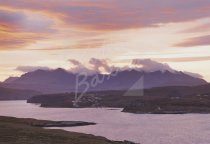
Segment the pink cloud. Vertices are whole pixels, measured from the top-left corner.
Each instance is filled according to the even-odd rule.
[[[175,70],[171,68],[168,64],[164,63],[162,63],[149,59],[135,59],[132,61],[132,65],[138,66],[140,70],[146,71],[146,72],[161,71],[169,71],[174,72]]]
[[[6,10],[1,10],[0,8],[0,45],[0,50],[17,49],[23,48],[25,46],[35,42],[36,40],[44,38],[48,34],[52,33],[54,30],[50,28],[53,24],[52,21],[44,19],[39,18],[37,19],[32,19],[26,14],[22,12],[17,12]]]
[[[199,46],[203,46],[210,45],[210,35],[205,35],[207,36],[197,37],[191,38],[184,41],[175,45],[175,47],[190,47]]]
[[[203,12],[206,8],[210,6],[210,0],[203,0],[198,2],[197,0],[163,0],[159,1],[155,0],[118,0],[112,1],[114,0],[99,1],[91,0],[65,1],[67,0],[54,1],[46,0],[47,5],[43,5],[43,3],[35,0],[30,1],[22,0],[9,0],[5,1],[1,0],[1,5],[16,8],[23,9],[27,9],[37,11],[42,11],[50,13],[55,16],[59,16],[66,24],[80,28],[95,30],[116,30],[143,27],[156,26],[161,23],[165,23],[178,22],[189,21],[209,17],[210,11]]]
[[[157,58],[154,60],[169,62],[187,62],[202,61],[210,61],[210,56],[203,56],[199,57],[184,57],[170,58]]]

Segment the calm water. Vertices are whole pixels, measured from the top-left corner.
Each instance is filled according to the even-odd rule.
[[[210,115],[191,114],[181,115],[139,115],[126,113],[122,113],[120,109],[113,110],[107,109],[96,108],[78,109],[69,109],[63,108],[59,109],[55,108],[41,108],[36,105],[28,104],[24,101],[0,101],[0,115],[9,116],[13,116],[21,118],[33,118],[51,120],[79,120],[84,121],[95,122],[98,124],[94,126],[88,126],[69,128],[63,128],[66,130],[87,133],[106,137],[113,140],[128,140],[145,144],[210,144]]]

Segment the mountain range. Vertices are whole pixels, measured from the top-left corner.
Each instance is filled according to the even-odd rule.
[[[8,88],[24,89],[28,89],[38,91],[44,93],[53,93],[74,92],[77,88],[79,92],[87,88],[87,91],[97,91],[116,90],[139,89],[145,89],[157,87],[172,86],[194,86],[208,84],[205,80],[191,76],[183,72],[158,71],[150,72],[132,70],[116,71],[109,74],[102,74],[84,75],[80,75],[72,73],[60,68],[53,70],[38,70],[31,72],[26,73],[18,77],[11,77],[4,81],[0,86]]]

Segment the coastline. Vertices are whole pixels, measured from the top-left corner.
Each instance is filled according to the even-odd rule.
[[[112,141],[100,136],[96,136],[89,134],[87,134],[72,132],[56,129],[45,129],[41,126],[43,126],[55,124],[60,122],[31,119],[26,119],[10,117],[0,116],[0,131],[1,135],[0,137],[0,141],[5,144],[29,144],[27,143],[34,144],[70,144],[68,143],[75,144],[135,144],[135,143],[127,141]],[[67,123],[75,123],[70,121]],[[62,123],[60,125],[62,128]]]

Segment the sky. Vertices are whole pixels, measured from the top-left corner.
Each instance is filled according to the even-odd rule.
[[[150,59],[159,63],[166,63],[172,68],[180,71],[184,71],[201,74],[205,80],[210,81],[210,0],[131,0],[44,0],[40,1],[36,0],[0,0],[0,82],[11,76],[18,76],[32,69],[51,69],[60,67],[68,70],[75,66],[74,62],[81,63],[88,66],[92,58],[105,60],[111,65],[122,67],[131,65],[134,59],[144,60],[145,59]]]

